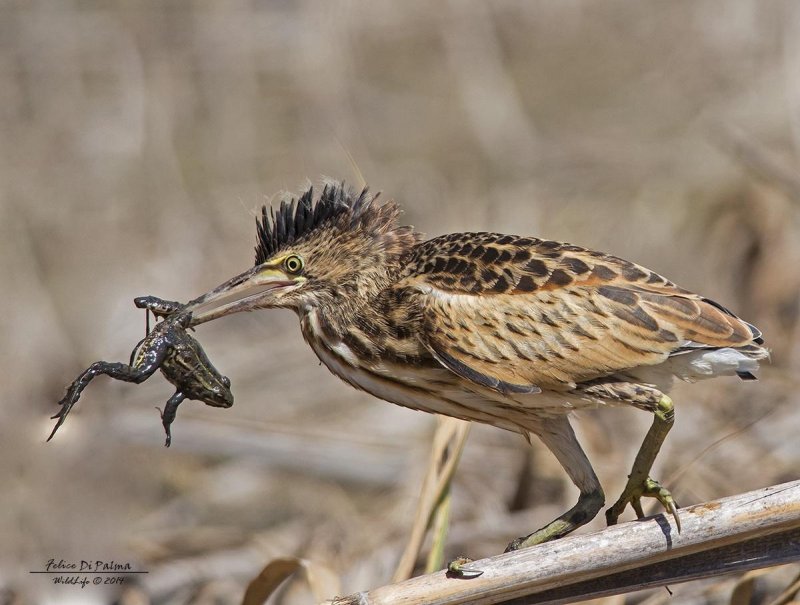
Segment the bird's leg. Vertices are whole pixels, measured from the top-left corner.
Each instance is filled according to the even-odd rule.
[[[535,432],[556,457],[580,491],[578,502],[568,511],[537,531],[512,541],[507,547],[506,552],[516,550],[560,538],[592,520],[604,505],[604,494],[590,463],[577,440],[566,416],[547,421],[536,427]]]
[[[566,415],[538,422],[528,427],[529,431],[536,434],[556,457],[580,491],[578,502],[568,511],[543,527],[528,535],[513,540],[504,552],[513,551],[563,537],[593,519],[604,505],[604,493],[588,459],[578,441]],[[449,577],[470,578],[481,575],[481,571],[463,567],[472,562],[469,558],[461,557],[449,563],[447,571]]]
[[[163,411],[159,410],[166,435],[165,447],[169,447],[171,444],[171,425],[174,421],[176,417],[178,407],[187,397],[180,391],[176,391],[173,395],[167,402]]]
[[[672,400],[667,395],[663,395],[653,408],[654,420],[636,456],[628,481],[622,494],[615,504],[606,511],[606,517],[608,525],[615,524],[627,505],[631,504],[639,519],[644,516],[641,504],[641,497],[652,497],[657,499],[674,518],[680,533],[680,522],[677,510],[677,506],[670,492],[649,476],[650,471],[664,441],[674,422],[674,408]]]

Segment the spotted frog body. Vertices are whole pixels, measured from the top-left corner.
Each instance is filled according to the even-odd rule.
[[[166,446],[171,445],[171,425],[175,419],[178,406],[186,399],[198,400],[214,407],[230,408],[233,404],[233,396],[230,389],[230,380],[219,372],[211,363],[199,342],[187,332],[192,318],[191,313],[185,310],[185,305],[151,296],[135,298],[134,304],[148,312],[147,335],[134,347],[129,364],[100,361],[94,363],[77,378],[68,388],[65,397],[60,401],[61,409],[53,418],[59,419],[48,440],[53,437],[80,396],[84,389],[94,377],[103,374],[125,382],[141,383],[160,369],[165,378],[176,387],[176,391],[167,402],[161,416],[166,435]],[[150,330],[149,312],[163,319]]]

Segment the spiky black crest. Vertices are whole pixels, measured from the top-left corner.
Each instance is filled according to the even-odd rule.
[[[313,201],[313,186],[302,194],[299,199],[292,198],[290,202],[282,201],[277,211],[272,208],[262,207],[261,217],[256,219],[257,227],[257,238],[255,264],[259,265],[267,260],[279,250],[303,239],[319,227],[349,216],[351,224],[357,221],[375,198],[369,195],[366,187],[358,194],[341,183],[325,185],[319,200]]]

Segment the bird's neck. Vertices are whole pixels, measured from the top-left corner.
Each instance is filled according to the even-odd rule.
[[[336,340],[340,341],[349,333],[366,322],[379,322],[380,318],[376,308],[376,303],[380,292],[365,291],[358,288],[342,288],[332,293],[323,300],[312,306],[303,307],[299,313],[304,334],[307,340],[310,335],[330,341]]]
[[[307,307],[299,312],[304,339],[316,349],[319,345],[344,350],[343,344],[363,360],[368,360],[392,355],[398,347],[412,356],[418,356],[417,345],[399,341],[409,339],[408,330],[411,320],[404,311],[410,311],[410,304],[397,304],[395,285],[399,268],[396,272],[383,274],[382,279],[371,279],[368,286],[360,287],[352,284],[331,292],[316,305]]]

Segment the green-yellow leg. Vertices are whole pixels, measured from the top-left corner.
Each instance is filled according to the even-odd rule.
[[[506,552],[513,551],[561,538],[592,520],[604,505],[604,494],[590,463],[577,440],[566,416],[538,421],[536,425],[531,425],[531,432],[537,435],[562,465],[580,491],[579,499],[571,509],[535,532],[512,541],[507,547]],[[483,572],[470,568],[470,559],[462,557],[450,563],[448,570],[450,576],[465,578],[475,577]]]
[[[631,504],[639,519],[644,516],[641,504],[641,497],[652,497],[657,499],[674,518],[680,533],[680,522],[677,510],[677,506],[670,492],[649,476],[650,471],[664,441],[674,422],[674,408],[672,400],[664,394],[654,409],[654,420],[635,459],[628,481],[622,494],[615,504],[606,511],[606,518],[608,525],[614,525],[628,504]]]
[[[600,488],[592,492],[580,494],[578,502],[568,511],[545,526],[527,536],[515,539],[507,547],[505,552],[509,552],[561,538],[594,518],[604,504],[604,494]]]
[[[577,503],[568,511],[545,526],[527,536],[516,539],[509,544],[504,552],[511,552],[560,538],[566,535],[594,518],[604,504],[604,494],[600,488],[590,493],[581,494]],[[453,576],[466,578],[476,577],[484,572],[477,570],[467,569],[463,567],[473,561],[469,558],[461,557],[450,562],[448,566],[448,573]]]
[[[605,502],[603,491],[589,461],[577,440],[567,418],[563,417],[540,423],[536,434],[554,455],[567,472],[575,485],[579,488],[580,493],[577,503],[568,511],[535,532],[512,541],[505,550],[508,552],[540,544],[555,539],[559,539],[592,520],[602,508]]]

